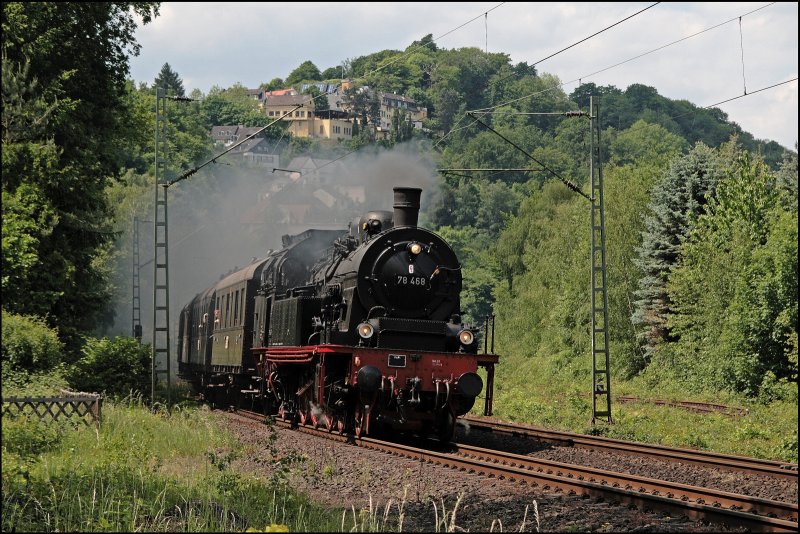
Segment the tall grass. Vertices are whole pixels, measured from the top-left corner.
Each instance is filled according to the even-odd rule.
[[[169,413],[163,410],[152,413],[139,396],[120,401],[105,403],[101,428],[65,423],[42,423],[24,418],[3,418],[2,449],[2,530],[7,531],[196,531],[228,531],[261,530],[328,531],[338,526],[334,514],[312,505],[306,498],[291,491],[285,486],[232,470],[231,462],[238,455],[236,442],[216,421],[217,415],[205,408],[177,407]]]
[[[574,432],[600,434],[614,438],[656,443],[678,447],[693,447],[725,453],[798,462],[798,433],[797,384],[790,385],[795,390],[788,398],[767,403],[737,395],[719,393],[713,396],[683,391],[676,387],[654,383],[643,376],[624,382],[611,379],[613,425],[599,422],[593,427],[591,423],[591,363],[588,356],[571,360],[561,353],[548,356],[522,357],[511,354],[501,358],[495,381],[494,415],[503,419]],[[747,408],[749,413],[743,416],[697,413],[674,407],[660,406],[646,401],[651,399],[686,400],[725,404]],[[619,395],[634,395],[643,401],[621,404],[612,400]],[[473,413],[482,414],[482,403],[477,402]]]

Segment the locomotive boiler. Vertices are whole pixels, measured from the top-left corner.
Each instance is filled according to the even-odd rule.
[[[499,358],[488,350],[489,323],[484,324],[483,348],[479,342],[480,328],[462,322],[460,306],[462,283],[461,266],[452,248],[439,235],[417,226],[421,189],[400,187],[394,189],[394,211],[370,211],[352,222],[348,231],[310,230],[296,236],[284,236],[283,248],[227,276],[197,296],[182,311],[179,326],[179,372],[211,399],[258,404],[264,411],[293,421],[362,436],[380,431],[437,435],[443,442],[451,439],[457,417],[468,412],[483,391],[485,400],[484,412],[491,414],[494,368]],[[486,368],[486,387],[477,368]]]

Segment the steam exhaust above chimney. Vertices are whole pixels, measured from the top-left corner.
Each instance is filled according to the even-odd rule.
[[[422,189],[418,188],[394,187],[394,204],[393,223],[394,227],[405,226],[417,226],[420,206],[420,197]]]

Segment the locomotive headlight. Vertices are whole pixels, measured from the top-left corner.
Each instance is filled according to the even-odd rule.
[[[372,325],[368,323],[360,323],[357,328],[360,338],[367,339],[371,338],[374,333],[374,329]]]
[[[467,346],[472,344],[474,340],[474,334],[470,331],[465,329],[460,331],[458,336],[461,344]]]
[[[414,255],[418,255],[422,250],[422,246],[418,243],[414,243],[410,245],[409,249],[410,253]]]

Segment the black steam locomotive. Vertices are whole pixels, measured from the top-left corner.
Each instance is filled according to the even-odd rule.
[[[421,189],[394,188],[394,212],[372,210],[350,225],[349,231],[313,230],[283,238],[283,248],[229,275],[194,298],[182,310],[179,325],[178,369],[181,377],[193,383],[206,397],[219,403],[236,404],[249,401],[265,411],[293,421],[362,436],[381,428],[424,435],[434,434],[444,441],[451,439],[457,417],[470,411],[484,384],[477,372],[479,365],[487,370],[484,413],[491,415],[494,369],[498,359],[488,348],[489,323],[484,324],[483,352],[478,341],[479,329],[462,323],[460,312],[461,273],[459,262],[451,247],[439,236],[417,226]]]

